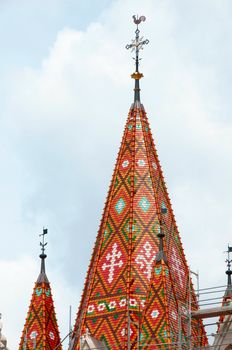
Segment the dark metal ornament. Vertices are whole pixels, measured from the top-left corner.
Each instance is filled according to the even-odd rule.
[[[143,46],[149,43],[148,39],[143,40],[143,37],[139,37],[140,31],[138,28],[138,25],[146,20],[145,16],[136,17],[135,14],[132,18],[134,19],[134,23],[135,23],[137,27],[135,31],[135,39],[132,39],[132,40],[131,44],[126,45],[126,49],[131,49],[132,52],[136,51],[135,52],[135,72],[130,76],[135,80],[135,84],[134,93],[135,91],[134,98],[134,102],[139,101],[140,103],[140,92],[139,81],[143,76],[143,74],[139,72],[139,62],[142,58],[139,58],[139,50],[143,50]]]

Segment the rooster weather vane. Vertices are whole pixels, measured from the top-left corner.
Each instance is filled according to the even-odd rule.
[[[143,49],[144,45],[148,44],[149,40],[139,36],[140,32],[139,28],[138,27],[141,22],[145,22],[146,18],[145,16],[135,16],[135,15],[131,18],[133,18],[134,22],[136,25],[135,35],[135,39],[132,39],[132,40],[131,44],[126,45],[126,49],[131,49],[131,52],[135,52],[135,58],[133,58],[135,61],[135,72],[131,76],[135,81],[135,89],[134,87],[135,95],[134,100],[136,101],[140,101],[140,94],[139,81],[143,76],[143,74],[139,72],[139,62],[142,58],[139,58],[139,51]]]
[[[46,234],[48,234],[48,230],[44,228],[43,229],[43,233],[39,235],[41,237],[42,235],[42,242],[40,242],[41,249],[42,253],[41,255],[44,257],[46,255],[45,252],[45,248],[47,244],[47,241],[45,244],[45,239],[44,239]]]

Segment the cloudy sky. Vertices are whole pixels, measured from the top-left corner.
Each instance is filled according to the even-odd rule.
[[[145,76],[142,82],[142,100],[148,115],[188,261],[193,271],[199,270],[201,287],[225,285],[225,257],[223,253],[231,239],[232,225],[231,207],[232,187],[232,120],[230,112],[232,108],[231,90],[232,78],[231,64],[232,60],[232,4],[230,0],[35,0],[0,0],[0,156],[1,170],[0,193],[0,229],[1,243],[0,266],[0,310],[3,314],[4,332],[8,339],[10,349],[16,349],[20,338],[34,283],[39,272],[39,234],[44,226],[49,228],[48,244],[47,274],[51,281],[62,338],[68,333],[68,315],[69,305],[73,306],[73,319],[76,313],[86,271],[99,223],[128,111],[133,98],[133,83],[130,76],[134,69],[131,55],[124,47],[133,37],[134,29],[131,18],[135,14],[144,14],[148,20],[140,26],[144,36],[150,40],[143,53],[141,69]]]

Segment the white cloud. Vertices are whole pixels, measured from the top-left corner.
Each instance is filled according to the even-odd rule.
[[[43,59],[39,68],[26,67],[8,78],[7,93],[3,106],[0,135],[2,139],[0,160],[4,166],[0,203],[4,216],[0,224],[1,232],[12,233],[3,237],[4,246],[11,247],[12,235],[17,244],[5,253],[23,270],[26,262],[20,258],[21,253],[35,251],[37,242],[35,235],[43,225],[48,226],[51,233],[49,249],[49,259],[53,273],[54,286],[53,290],[59,320],[68,319],[69,298],[76,313],[79,293],[82,286],[91,247],[95,238],[102,209],[128,110],[133,97],[133,84],[129,76],[133,69],[130,54],[123,48],[133,36],[133,25],[129,18],[135,12],[147,15],[147,22],[140,27],[143,34],[150,39],[150,44],[144,49],[141,67],[145,77],[142,81],[142,99],[147,110],[163,168],[187,257],[192,269],[199,269],[205,285],[225,282],[223,252],[230,237],[231,226],[230,209],[232,164],[230,159],[232,151],[231,141],[230,98],[230,69],[231,55],[229,38],[223,35],[231,26],[228,9],[229,1],[221,1],[219,11],[217,1],[200,1],[188,2],[188,10],[184,1],[122,1],[116,1],[103,13],[98,22],[89,24],[85,31],[77,31],[68,27],[60,30],[48,56]],[[5,284],[7,303],[3,311],[5,324],[10,322],[10,328],[5,327],[12,345],[18,343],[19,325],[11,321],[15,311],[9,305],[11,299],[7,290],[18,281],[7,279]],[[25,307],[16,313],[22,324],[29,301],[29,295],[22,296],[25,285],[21,285],[17,298]],[[24,279],[28,290],[32,291],[37,263],[33,262],[33,268]],[[66,331],[65,321],[62,325],[62,336]],[[53,268],[57,263],[60,269]]]
[[[3,316],[4,334],[8,338],[9,347],[13,348],[17,348],[19,343],[32,294],[35,282],[39,273],[39,266],[38,261],[29,256],[23,256],[16,260],[0,260],[1,282],[1,298],[0,303]],[[69,305],[72,305],[78,301],[79,297],[79,293],[77,290],[71,289],[66,283],[65,277],[60,274],[58,269],[50,270],[51,282],[55,306],[59,304],[58,320],[59,326],[62,331],[68,333],[68,320]]]
[[[35,261],[29,256],[23,256],[16,260],[0,260],[1,282],[1,311],[3,315],[4,335],[7,336],[9,346],[16,348],[19,342],[23,325],[26,317],[27,310],[26,306],[30,301],[34,280],[35,282],[36,265]]]

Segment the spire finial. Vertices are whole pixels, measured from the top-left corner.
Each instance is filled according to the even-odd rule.
[[[226,252],[228,255],[228,256],[225,262],[227,263],[227,268],[226,273],[228,277],[228,281],[227,283],[228,287],[231,287],[232,286],[232,282],[231,277],[232,273],[231,266],[232,260],[230,256],[230,254],[232,251],[232,247],[231,245],[230,247],[228,243],[228,249]]]
[[[126,44],[126,49],[131,49],[132,52],[136,51],[135,52],[135,67],[136,67],[135,71],[131,76],[134,80],[135,78],[134,98],[134,102],[139,101],[140,103],[140,92],[139,81],[143,76],[143,74],[139,72],[139,60],[141,60],[141,58],[139,58],[139,51],[143,49],[143,46],[149,43],[149,39],[143,40],[143,37],[139,37],[140,31],[138,27],[140,23],[145,21],[147,17],[143,16],[135,16],[135,15],[131,18],[133,18],[134,22],[136,25],[135,35],[135,39],[132,39],[132,43],[127,45]]]
[[[160,222],[160,231],[157,235],[157,236],[159,239],[159,251],[156,257],[156,262],[160,262],[162,259],[167,265],[167,258],[164,251],[164,247],[163,240],[165,236],[164,232],[163,231],[163,224],[164,224],[163,220],[162,215],[167,213],[167,209],[161,206],[160,217],[161,215]]]
[[[45,244],[45,235],[48,234],[48,230],[44,228],[43,229],[43,233],[38,236],[41,237],[42,235],[42,242],[40,242],[41,250],[40,259],[41,257],[41,273],[45,273],[45,260],[47,256],[45,253],[45,248],[47,244],[47,241]]]

